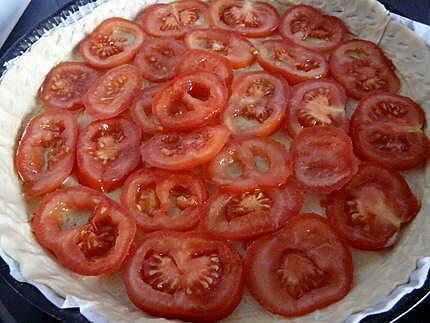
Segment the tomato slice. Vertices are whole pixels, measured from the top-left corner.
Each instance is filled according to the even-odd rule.
[[[129,174],[139,166],[141,161],[139,148],[140,144],[141,132],[130,120],[123,118],[115,118],[107,120],[99,121],[94,121],[81,131],[78,141],[77,156],[77,173],[80,183],[95,189],[105,192],[109,192],[119,187]]]
[[[315,127],[303,129],[293,142],[291,150],[293,158],[295,176],[298,182],[306,191],[317,193],[329,193],[339,189],[349,181],[357,171],[357,160],[353,153],[353,149],[351,140],[342,129],[332,127]]]
[[[346,26],[342,20],[334,16],[326,15],[321,11],[309,5],[300,4],[291,7],[285,12],[279,27],[279,32],[281,33],[282,37],[286,39],[311,50],[324,51],[329,51],[334,49],[343,39],[348,31]]]
[[[132,174],[123,185],[123,189],[121,195],[121,204],[136,218],[139,228],[145,231],[167,230],[186,231],[191,229],[196,226],[199,220],[198,214],[199,210],[208,197],[204,182],[191,172],[173,172],[144,168]]]
[[[165,84],[161,84],[144,88],[136,98],[131,106],[130,111],[134,122],[141,128],[144,133],[154,134],[163,130],[163,128],[156,118],[154,116],[152,112],[152,103],[156,95],[164,88]]]
[[[209,12],[209,17],[211,25],[217,28],[224,29],[230,31],[236,31],[248,37],[264,37],[270,35],[278,27],[280,16],[274,7],[268,3],[257,1],[225,0],[216,0],[211,2]]]
[[[325,219],[318,215],[312,214],[305,214],[291,218],[281,230],[271,235],[260,238],[250,245],[247,250],[245,260],[245,277],[250,293],[267,311],[289,317],[300,316],[325,307],[344,298],[351,291],[353,276],[353,265],[351,252],[347,244],[336,233]]]
[[[327,76],[329,69],[329,65],[323,54],[309,50],[304,47],[294,44],[294,43],[276,39],[263,41],[258,47],[258,52],[257,59],[259,64],[265,69],[273,73],[279,73],[286,78],[289,82],[293,84],[312,79],[318,79]]]
[[[185,233],[166,231],[159,231],[146,236],[134,255],[127,264],[123,275],[127,293],[133,303],[142,310],[154,316],[191,321],[217,321],[229,315],[237,306],[241,299],[243,286],[243,276],[242,259],[230,243],[222,241],[212,240],[206,235],[196,232],[189,232]]]
[[[291,98],[288,104],[288,111],[286,121],[286,127],[290,136],[294,138],[298,135],[303,128],[318,126],[331,126],[338,127],[348,132],[349,124],[345,110],[347,99],[344,88],[334,81],[330,80],[311,80],[299,84],[294,87],[292,93]]]
[[[180,38],[188,31],[194,28],[203,27],[207,27],[207,16],[208,6],[203,2],[196,0],[185,0],[183,1],[178,1],[167,4],[154,4],[145,8],[138,18],[138,20],[145,32],[153,36],[160,37],[166,36]]]
[[[97,80],[89,89],[84,99],[84,104],[86,108],[86,112],[90,115],[98,119],[105,119],[114,117],[120,114],[127,109],[139,90],[142,86],[143,80],[141,73],[137,67],[130,65],[121,65],[109,71]]]
[[[139,25],[131,21],[121,18],[110,18],[105,20],[85,39],[79,44],[79,50],[86,63],[98,69],[107,69],[127,63],[131,61],[144,41],[144,34]]]
[[[254,60],[254,52],[255,50],[252,43],[238,33],[216,29],[196,29],[186,34],[185,38],[185,42],[189,48],[194,49],[208,50],[216,53],[228,59],[230,62],[233,68],[245,68],[252,64]]]
[[[355,150],[357,154],[361,159],[380,162],[386,165],[399,170],[406,170],[421,165],[428,159],[430,151],[430,143],[424,131],[425,116],[424,112],[420,106],[409,98],[397,95],[386,93],[381,93],[368,96],[362,100],[352,116],[351,127],[351,131]]]
[[[266,136],[271,134],[276,131],[283,119],[285,114],[287,102],[289,95],[289,87],[287,82],[281,78],[263,71],[256,71],[241,74],[235,78],[232,87],[232,94],[229,100],[223,115],[224,123],[233,135],[247,135]]]
[[[237,139],[229,143],[208,165],[207,170],[210,180],[224,190],[241,192],[253,190],[259,188],[274,186],[282,184],[286,182],[287,178],[292,172],[291,161],[288,154],[280,143],[274,141],[266,138],[260,138],[256,137],[252,138]]]
[[[206,72],[215,74],[228,85],[232,83],[233,73],[232,67],[229,61],[225,58],[220,55],[214,53],[209,51],[203,50],[189,50],[184,55],[181,61],[177,64],[176,71],[178,75],[187,73],[200,71],[201,72]]]
[[[95,82],[99,75],[95,70],[82,63],[76,62],[64,62],[53,67],[46,77],[40,89],[38,97],[42,105],[48,108],[68,109],[73,110],[78,109],[83,107],[82,99],[91,85]]]
[[[170,132],[156,135],[142,146],[141,151],[143,161],[155,167],[172,170],[181,170],[190,169],[206,163],[211,160],[214,156],[220,152],[222,148],[228,140],[230,134],[226,128],[222,126],[208,126],[188,133],[178,132]]]
[[[26,126],[24,133],[19,142],[15,158],[15,163],[17,171],[24,184],[25,193],[28,197],[41,195],[54,190],[62,184],[70,175],[74,166],[75,158],[76,145],[78,134],[78,126],[76,116],[74,113],[61,109],[50,109],[34,117]]]
[[[152,106],[153,114],[164,128],[172,130],[188,130],[204,124],[215,117],[224,107],[227,101],[228,95],[228,90],[223,81],[215,74],[204,72],[193,72],[179,76],[162,89],[154,99]]]
[[[253,239],[262,235],[276,231],[284,225],[289,218],[297,215],[300,211],[304,203],[303,193],[297,187],[293,181],[288,181],[286,186],[282,188],[263,188],[235,194],[220,192],[212,196],[200,213],[201,219],[199,230],[205,231],[218,238],[229,240],[246,240]]]
[[[326,212],[329,220],[353,247],[366,250],[379,250],[392,246],[395,242],[402,224],[409,222],[415,217],[421,207],[404,178],[398,173],[377,163],[362,163],[358,172],[349,183],[340,190],[331,194],[326,205]]]
[[[91,189],[80,186],[62,188],[44,197],[38,208],[32,221],[32,227],[36,237],[40,244],[54,253],[59,263],[68,269],[82,275],[93,276],[112,273],[120,268],[127,255],[136,231],[136,223],[134,218],[127,213],[116,203],[105,196]]]
[[[355,39],[345,42],[341,44],[332,52],[330,60],[330,71],[332,75],[338,82],[344,86],[349,96],[359,99],[376,92],[381,91],[392,93],[396,93],[400,90],[401,84],[395,73],[395,67],[389,58],[387,58],[381,49],[375,44],[369,41]]]
[[[152,82],[163,82],[172,79],[175,75],[175,66],[180,59],[187,48],[183,42],[170,38],[163,38],[159,39],[149,39],[145,40],[135,58],[134,64],[141,70],[144,78]]]

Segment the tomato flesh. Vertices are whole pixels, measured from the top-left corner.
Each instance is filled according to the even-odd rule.
[[[392,246],[395,242],[402,224],[409,222],[415,217],[420,208],[419,204],[404,178],[398,173],[377,163],[362,163],[358,172],[348,184],[340,190],[331,194],[326,205],[326,212],[329,220],[353,247],[366,250],[379,250]]]
[[[340,238],[325,219],[318,215],[312,214],[305,214],[291,218],[281,230],[273,234],[261,238],[252,243],[247,250],[245,260],[245,279],[250,292],[257,301],[269,312],[289,317],[300,316],[327,306],[340,300],[348,294],[352,287],[353,271],[352,256],[347,244]]]
[[[54,253],[58,261],[65,267],[81,275],[93,276],[112,273],[120,268],[131,246],[136,230],[136,224],[134,218],[123,211],[119,205],[105,196],[91,189],[80,186],[62,188],[46,196],[40,204],[32,222],[32,227],[36,237],[40,244]],[[85,213],[89,213],[88,217]]]
[[[135,99],[131,107],[130,106],[130,111],[133,121],[141,128],[144,133],[154,134],[163,130],[163,128],[159,122],[155,117],[152,112],[152,103],[156,95],[163,89],[165,85],[154,85],[149,87],[145,87]]]
[[[78,135],[78,129],[77,120],[75,114],[66,110],[60,109],[50,109],[33,118],[26,127],[24,133],[19,142],[15,158],[15,163],[17,171],[24,184],[25,194],[29,197],[41,195],[54,190],[58,187],[68,178],[72,171],[75,161],[76,144]]]
[[[229,315],[237,306],[241,300],[243,280],[242,275],[243,271],[241,257],[228,242],[213,240],[201,233],[194,232],[182,233],[167,231],[160,231],[147,235],[127,265],[124,272],[124,280],[127,294],[135,305],[151,315],[169,318],[175,318],[190,321],[217,321]]]

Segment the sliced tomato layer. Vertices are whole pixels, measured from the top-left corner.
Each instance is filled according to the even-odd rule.
[[[285,183],[288,177],[292,172],[291,160],[282,145],[272,140],[264,138],[250,138],[246,139],[238,139],[231,142],[207,165],[207,172],[210,180],[222,189],[232,191],[249,191],[254,189],[279,185]]]
[[[130,108],[131,115],[135,123],[141,128],[144,133],[154,134],[163,130],[163,128],[159,122],[155,117],[152,112],[152,103],[156,95],[165,87],[164,83],[159,85],[154,85],[149,87],[145,87],[135,99]]]
[[[299,84],[294,87],[292,93],[291,98],[288,104],[288,112],[286,120],[286,127],[290,136],[294,138],[298,135],[303,128],[318,126],[331,126],[338,127],[348,132],[348,121],[345,110],[347,99],[344,88],[337,83],[331,80],[310,80]]]
[[[328,219],[353,247],[366,250],[378,250],[392,246],[395,242],[402,224],[409,222],[415,217],[420,208],[419,204],[404,178],[398,173],[377,163],[362,163],[358,172],[349,183],[339,191],[331,194],[326,205]]]
[[[289,95],[289,88],[288,83],[281,78],[262,71],[244,73],[235,78],[232,87],[232,94],[225,109],[223,117],[224,123],[233,135],[247,135],[266,136],[275,132],[281,123],[284,117]]]
[[[353,149],[351,140],[342,129],[332,127],[315,127],[303,129],[295,139],[291,149],[294,167],[294,174],[299,184],[308,191],[316,193],[329,193],[339,189],[349,181],[357,171],[357,160],[353,153]]]
[[[127,255],[136,231],[136,223],[134,218],[124,211],[119,205],[102,194],[82,186],[62,188],[46,196],[40,204],[32,222],[32,227],[36,237],[40,244],[54,253],[59,263],[70,270],[82,275],[93,276],[112,273],[120,268]]]
[[[80,43],[79,48],[81,55],[85,60],[87,64],[99,69],[107,69],[130,62],[133,58],[144,40],[144,34],[139,25],[131,21],[121,18],[110,18],[105,20],[85,39]]]
[[[124,273],[124,280],[127,294],[135,305],[151,315],[189,321],[217,321],[229,315],[237,306],[241,300],[243,283],[242,275],[243,271],[241,258],[232,245],[225,241],[212,240],[205,234],[194,232],[182,233],[167,231],[159,231],[146,236],[134,255],[127,264]]]
[[[289,317],[300,316],[327,306],[340,300],[348,294],[352,287],[353,271],[352,255],[348,246],[336,233],[325,219],[318,215],[312,214],[305,214],[291,218],[281,230],[273,234],[258,239],[248,247],[245,259],[245,276],[247,285],[254,298],[269,312]]]
[[[258,46],[258,53],[257,58],[258,62],[262,67],[270,72],[278,73],[285,77],[292,85],[306,80],[323,78],[329,73],[329,65],[324,55],[320,53],[312,51],[296,44],[282,40],[265,40]]]
[[[78,142],[77,155],[77,173],[80,183],[95,189],[105,192],[109,192],[119,187],[130,173],[134,171],[141,163],[140,152],[139,148],[140,144],[141,133],[134,123],[127,119],[123,118],[114,118],[101,121],[94,121],[81,131]]]
[[[15,158],[15,164],[18,173],[24,183],[24,188],[26,196],[38,196],[54,190],[62,184],[72,172],[75,160],[76,145],[78,134],[78,126],[76,116],[74,113],[61,109],[50,109],[33,118],[27,125],[19,142]]]
[[[216,116],[224,107],[227,101],[228,95],[228,90],[223,81],[215,74],[206,72],[194,72],[185,74],[179,76],[162,89],[154,99],[152,106],[153,114],[164,128],[172,130],[189,130],[205,124]]]
[[[207,192],[203,181],[191,172],[172,172],[160,170],[144,168],[132,174],[123,185],[121,196],[121,204],[136,218],[138,226],[145,231],[169,230],[182,231],[190,230],[197,225],[199,219],[198,214],[199,210],[207,198]]]
[[[351,123],[351,132],[355,150],[358,156],[365,160],[376,161],[399,170],[406,170],[421,165],[428,159],[430,152],[430,143],[424,131],[425,116],[424,112],[420,106],[409,98],[397,95],[393,95],[388,93],[381,93],[368,96],[362,100],[352,116]]]
[[[142,146],[141,151],[143,161],[155,167],[172,170],[182,170],[191,169],[197,166],[204,164],[213,159],[215,155],[219,153],[228,140],[230,134],[226,128],[222,126],[207,126],[188,133],[176,132],[169,132],[156,135]]]

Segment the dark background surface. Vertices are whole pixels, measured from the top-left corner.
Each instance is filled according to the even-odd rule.
[[[36,323],[41,322],[45,323],[60,322],[88,322],[75,310],[60,310],[44,299],[42,295],[31,285],[19,283],[8,275],[9,268],[0,258],[0,322],[11,323],[25,323],[29,322]],[[429,277],[423,287],[412,296],[405,297],[392,311],[386,314],[369,317],[365,322],[389,322],[401,313],[410,310],[398,322],[429,322],[428,316],[430,312],[430,279]],[[65,0],[32,0],[25,12],[0,51],[0,57],[17,40],[34,27],[41,21],[54,13],[60,8],[71,1]],[[407,17],[430,25],[430,0],[380,0],[391,11]],[[0,67],[4,61],[0,60]],[[0,0],[1,1],[14,1],[12,0]]]

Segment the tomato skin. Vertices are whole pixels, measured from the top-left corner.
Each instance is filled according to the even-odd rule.
[[[112,273],[119,269],[128,254],[129,249],[133,241],[136,230],[136,224],[134,218],[130,216],[116,203],[97,191],[81,186],[64,187],[45,196],[39,205],[32,221],[32,228],[39,243],[54,253],[59,263],[68,269],[81,275],[95,276]],[[81,210],[89,210],[91,214],[87,224],[78,224],[74,227],[62,228],[69,220],[69,212],[74,209]]]
[[[126,264],[123,277],[128,296],[135,305],[144,311],[154,316],[191,321],[217,321],[229,315],[239,304],[242,296],[243,286],[243,270],[241,257],[230,243],[224,241],[214,240],[208,235],[198,232],[188,232],[184,233],[168,231],[159,231],[147,235],[133,256]],[[182,269],[183,274],[177,274],[179,284],[174,287],[164,285],[157,289],[152,286],[150,282],[145,282],[145,273],[152,258],[151,254],[160,254],[161,259],[175,259],[175,265]],[[192,289],[190,285],[184,281],[187,274],[196,276],[193,265],[200,269],[203,264],[210,261],[213,265],[210,271],[216,270],[216,279],[208,280],[206,291],[202,289]],[[163,272],[161,267],[157,267],[162,275],[174,274],[174,269],[168,273]],[[171,288],[171,293],[165,292],[162,288]],[[192,258],[188,255],[194,252],[196,258]],[[190,289],[189,294],[185,293],[188,285]],[[201,259],[201,266],[197,262]],[[194,290],[201,291],[194,294]],[[217,273],[221,267],[222,271]],[[215,284],[215,289],[211,287]]]
[[[315,52],[285,40],[274,39],[264,41],[257,47],[258,49],[257,62],[266,70],[273,73],[278,73],[285,77],[290,84],[296,84],[307,80],[325,78],[329,72],[329,65],[325,57],[322,53]]]
[[[288,83],[282,78],[263,71],[256,71],[243,73],[236,77],[232,85],[232,93],[223,114],[223,122],[234,136],[267,136],[275,132],[283,120],[290,91]],[[253,125],[240,126],[240,122],[245,120]]]
[[[340,300],[346,296],[352,288],[353,274],[353,265],[351,252],[345,241],[332,229],[327,220],[317,214],[303,214],[290,219],[280,231],[256,240],[248,247],[245,258],[245,280],[252,296],[269,312],[287,317],[301,316],[327,306]],[[288,280],[289,276],[298,279],[296,280]]]
[[[33,118],[27,125],[21,138],[18,145],[15,158],[15,165],[18,173],[24,184],[24,189],[26,197],[32,197],[41,195],[54,190],[62,184],[71,175],[75,161],[76,144],[78,135],[78,127],[76,115],[69,111],[62,109],[50,109]]]
[[[82,98],[86,93],[91,84],[94,83],[99,76],[98,72],[82,63],[76,62],[63,62],[53,67],[46,77],[39,91],[38,97],[42,105],[47,108],[56,109],[67,109],[74,110],[82,108],[83,106]]]
[[[224,83],[216,74],[204,72],[192,72],[178,76],[173,80],[160,91],[154,99],[152,106],[153,115],[158,119],[160,123],[165,129],[174,130],[189,130],[205,124],[216,116],[224,107],[227,101],[228,95],[228,90]]]
[[[321,11],[311,6],[303,4],[299,4],[291,7],[286,10],[279,26],[279,31],[284,38],[309,49],[326,52],[334,49],[342,40],[348,31],[346,26],[342,20],[334,16],[326,15]],[[320,42],[312,42],[312,39],[318,39]],[[293,30],[297,28],[300,30]]]
[[[187,231],[196,226],[199,220],[198,215],[199,210],[208,197],[207,191],[203,181],[191,172],[173,172],[154,169],[149,169],[143,168],[130,175],[125,182],[121,194],[121,203],[135,218],[140,229],[147,232],[162,230]],[[171,198],[175,199],[175,195],[170,192],[176,189],[180,189],[186,192],[179,192],[176,198],[176,202],[172,203]],[[142,209],[149,204],[158,204],[158,208],[151,205],[147,211]],[[172,218],[171,214],[176,209],[181,211]],[[145,190],[146,195],[139,196]],[[188,205],[182,208],[181,203]]]
[[[113,119],[94,121],[82,130],[79,136],[77,146],[77,167],[76,171],[80,183],[103,192],[109,192],[114,190],[120,186],[130,173],[134,171],[141,163],[140,153],[139,149],[141,134],[140,130],[134,123],[127,119],[118,117]]]
[[[156,37],[171,37],[180,38],[187,32],[195,28],[207,27],[207,15],[208,5],[202,1],[194,0],[185,0],[183,1],[177,1],[166,4],[154,4],[145,8],[137,19],[145,32]]]
[[[187,45],[190,49],[198,49],[210,51],[221,55],[229,60],[234,69],[243,68],[247,67],[252,64],[255,58],[254,53],[255,49],[250,41],[240,35],[239,33],[210,28],[211,29],[197,29],[187,33],[184,40]]]
[[[131,117],[136,124],[141,128],[144,133],[154,134],[163,131],[163,127],[161,125],[152,113],[152,103],[156,95],[164,88],[165,84],[160,84],[144,88],[140,93],[134,100],[130,108]]]
[[[330,73],[339,83],[345,87],[348,95],[359,100],[368,95],[382,91],[396,94],[400,89],[401,83],[395,72],[395,67],[392,62],[377,45],[369,41],[357,39],[342,42],[335,48],[330,57]]]
[[[206,163],[210,161],[222,148],[228,140],[230,134],[226,128],[222,126],[208,126],[200,128],[188,133],[174,132],[170,132],[156,135],[147,142],[141,146],[141,150],[142,160],[154,167],[171,170],[187,170]]]
[[[306,191],[316,193],[329,193],[339,189],[348,182],[349,182],[358,169],[357,160],[353,153],[353,149],[351,140],[342,129],[332,127],[314,127],[303,129],[295,139],[291,148],[295,177],[297,181]]]
[[[95,68],[100,69],[109,69],[130,62],[136,54],[144,39],[144,34],[139,25],[131,21],[117,17],[104,20],[89,36],[80,43],[79,49],[81,56],[85,59],[86,63]],[[135,43],[128,44],[130,37],[126,35],[131,35]],[[94,54],[93,50],[100,51]]]
[[[145,40],[135,58],[134,63],[141,71],[144,78],[152,82],[163,82],[172,79],[175,75],[175,66],[185,52],[187,48],[183,42],[169,38],[163,38],[159,39],[149,39]]]
[[[351,119],[351,135],[356,153],[361,159],[369,161],[376,161],[398,170],[406,170],[416,167],[425,163],[429,156],[430,152],[430,143],[423,129],[425,121],[425,115],[423,109],[416,103],[407,97],[385,93],[379,93],[365,97],[356,109]]]
[[[236,0],[217,0],[211,2],[209,10],[209,19],[212,26],[229,31],[236,31],[247,37],[263,37],[268,36],[274,32],[278,26],[280,18],[279,14],[273,6],[268,3],[259,1],[251,2]],[[244,21],[249,18],[252,21]]]
[[[89,89],[84,98],[84,103],[87,113],[97,119],[108,119],[119,115],[127,109],[141,87],[143,82],[143,79],[141,73],[138,68],[132,65],[122,65],[110,70],[96,81]]]
[[[333,126],[338,127],[347,132],[349,128],[349,122],[346,116],[345,109],[347,98],[345,91],[341,85],[334,81],[326,79],[327,80],[310,80],[296,85],[292,91],[291,97],[288,103],[288,110],[285,125],[290,137],[295,138],[304,127],[321,126]]]
[[[190,50],[186,52],[181,60],[176,67],[176,73],[179,75],[194,72],[207,72],[215,74],[224,81],[226,85],[230,85],[233,77],[233,70],[230,61],[220,55],[204,50],[199,50]]]
[[[396,171],[374,162],[367,162],[360,165],[358,173],[340,190],[329,195],[326,205],[326,213],[329,221],[348,242],[352,247],[365,250],[381,250],[392,246],[395,242],[402,224],[412,221],[420,209],[420,205],[404,178]],[[351,212],[357,215],[354,218]]]

